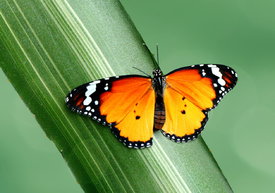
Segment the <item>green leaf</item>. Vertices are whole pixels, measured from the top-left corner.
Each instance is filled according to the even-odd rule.
[[[154,136],[154,145],[150,148],[142,150],[127,149],[111,133],[109,129],[98,124],[86,117],[82,117],[69,111],[65,106],[64,99],[67,93],[73,88],[88,81],[117,74],[117,75],[139,73],[131,67],[135,66],[149,73],[153,68],[153,61],[139,34],[118,0],[103,0],[31,1],[7,0],[0,2],[0,44],[1,48],[0,59],[2,69],[50,139],[53,141],[73,172],[85,192],[224,192],[231,192],[231,189],[202,138],[186,144],[176,144],[165,138],[157,131]]]

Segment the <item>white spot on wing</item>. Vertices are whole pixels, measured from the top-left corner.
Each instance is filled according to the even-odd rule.
[[[85,96],[87,97],[94,93],[96,90],[96,84],[100,83],[100,81],[99,80],[91,82],[86,88],[88,90],[85,92]]]
[[[212,74],[213,74],[218,77],[218,83],[222,86],[223,86],[227,83],[222,79],[222,74],[219,69],[216,65],[207,65],[211,68]]]
[[[219,78],[218,81],[219,84],[223,86],[227,83],[221,78]]]
[[[100,81],[99,80],[91,82],[86,88],[87,90],[85,93],[86,98],[83,103],[84,105],[88,105],[92,102],[92,98],[90,97],[96,90],[96,84],[100,83]]]
[[[218,78],[222,77],[222,75],[219,69],[220,68],[215,67],[211,67],[212,73],[218,77],[220,77]]]
[[[100,103],[96,100],[95,102],[94,100],[94,104],[97,105]]]
[[[209,64],[208,67],[212,68],[216,68],[218,66],[211,64]]]
[[[87,97],[83,102],[83,105],[89,105],[92,101],[91,97]]]

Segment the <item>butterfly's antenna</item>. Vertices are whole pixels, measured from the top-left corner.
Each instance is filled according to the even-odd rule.
[[[132,67],[137,70],[150,77],[150,75],[139,69],[135,67]]]
[[[156,44],[156,48],[157,56],[157,61],[158,67],[160,63],[159,60],[159,51],[158,44]]]
[[[160,69],[158,62],[156,62],[156,60],[154,56],[150,50],[145,43],[143,43],[143,47],[144,45],[149,52],[154,64],[155,68],[156,69]],[[158,53],[157,54],[158,56]]]

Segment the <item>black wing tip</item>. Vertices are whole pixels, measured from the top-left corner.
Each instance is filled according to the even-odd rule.
[[[65,103],[68,108],[72,111],[75,112],[78,108],[73,104],[73,100],[72,99],[74,90],[72,90],[65,98]]]
[[[84,114],[85,111],[83,109],[79,108],[75,105],[75,101],[72,100],[72,98],[74,94],[75,89],[71,91],[65,98],[65,103],[68,108],[73,112],[75,112],[79,114]]]

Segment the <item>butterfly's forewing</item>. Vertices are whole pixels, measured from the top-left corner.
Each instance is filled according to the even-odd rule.
[[[130,75],[128,76],[112,77],[98,80],[85,84],[76,88],[70,93],[66,99],[67,105],[73,110],[79,113],[90,116],[92,119],[96,120],[104,125],[108,125],[111,126],[113,132],[119,140],[129,147],[140,148],[152,146],[153,126],[153,120],[155,100],[155,93],[152,87],[151,79],[146,77]]]
[[[201,65],[195,65],[178,69],[166,75],[166,86],[164,90],[164,100],[166,116],[165,124],[162,129],[165,136],[177,142],[187,141],[196,138],[203,128],[207,120],[207,112],[215,107],[220,101],[224,95],[234,87],[237,81],[237,74],[232,68],[222,65],[203,64]]]

